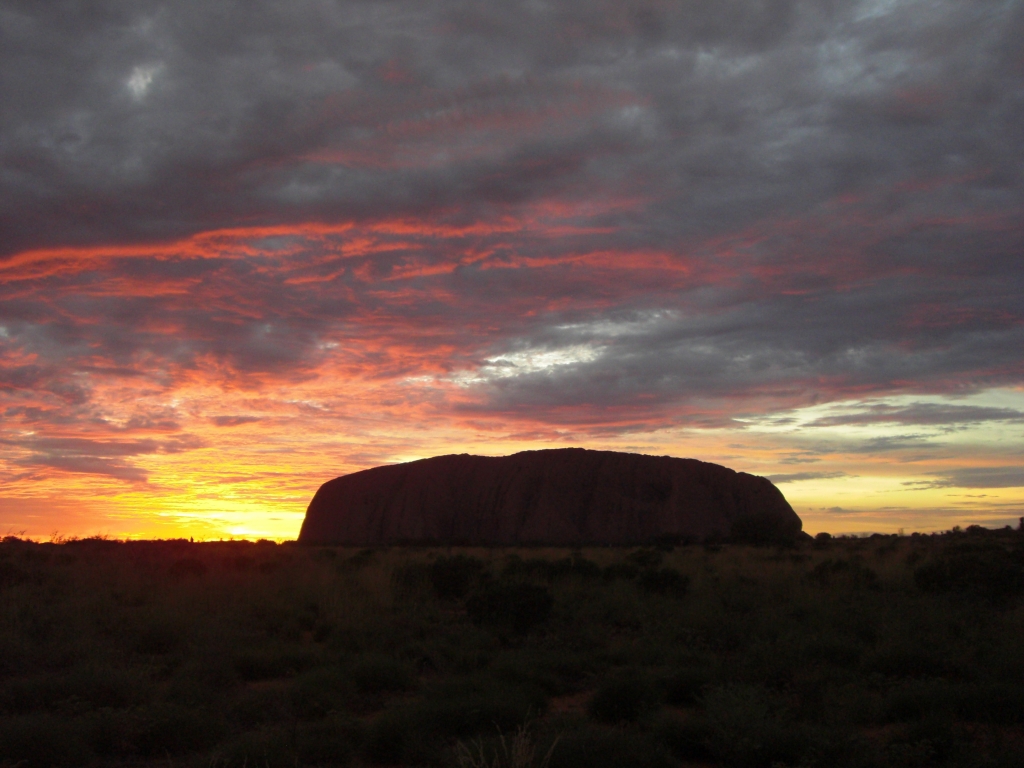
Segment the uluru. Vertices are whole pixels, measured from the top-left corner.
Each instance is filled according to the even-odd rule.
[[[301,544],[375,546],[398,544],[478,545],[543,545],[562,546],[647,544],[661,540],[706,541],[712,539],[729,539],[767,543],[789,541],[801,536],[802,522],[777,487],[765,478],[694,459],[569,448],[519,452],[505,457],[447,455],[364,470],[325,482],[310,501],[298,539]]]

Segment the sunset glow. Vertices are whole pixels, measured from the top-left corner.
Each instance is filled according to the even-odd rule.
[[[364,17],[298,5],[285,16],[264,10],[229,35],[230,21],[143,11],[116,27],[124,45],[98,50],[87,43],[113,31],[84,18],[73,42],[55,20],[12,11],[4,57],[19,58],[33,89],[2,85],[0,206],[0,535],[294,539],[311,495],[327,479],[363,468],[447,453],[502,455],[521,450],[575,446],[699,458],[772,478],[813,533],[948,529],[955,525],[1013,526],[1024,512],[1024,144],[1024,62],[1014,41],[1023,21],[1018,5],[935,3],[923,17],[899,2],[791,15],[733,30],[695,24],[685,11],[652,6],[660,32],[648,34],[630,2],[593,13],[568,4],[542,24],[489,11],[425,4]],[[80,40],[86,65],[51,71],[31,59],[48,46],[71,61]],[[189,26],[225,25],[200,52],[186,48]],[[261,40],[266,59],[231,35]]]

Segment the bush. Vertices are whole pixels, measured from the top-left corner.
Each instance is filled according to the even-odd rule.
[[[411,664],[393,658],[380,656],[369,656],[361,658],[351,667],[350,674],[360,694],[377,694],[387,692],[397,692],[409,690],[415,687],[416,683],[415,671]]]
[[[699,667],[687,667],[676,671],[664,678],[663,683],[665,694],[665,702],[673,706],[692,706],[698,702],[705,687],[712,682],[712,676],[707,669]]]
[[[827,559],[814,566],[808,575],[809,580],[823,586],[840,586],[851,587],[855,589],[865,588],[874,589],[878,588],[878,577],[876,572],[854,560],[834,559]]]
[[[656,740],[667,748],[675,758],[684,761],[710,761],[714,759],[710,746],[713,737],[710,723],[703,716],[681,717],[673,713],[666,713],[655,722],[652,729],[652,734]]]
[[[553,606],[553,600],[547,588],[532,584],[512,582],[499,582],[490,584],[480,593],[471,597],[466,606],[468,615],[473,622],[503,634],[523,635],[548,620]]]
[[[315,656],[309,652],[284,647],[280,648],[270,648],[243,652],[235,659],[235,668],[241,678],[248,682],[275,679],[288,676],[293,676],[313,666],[316,662]]]
[[[152,693],[152,686],[147,676],[129,670],[97,666],[81,667],[62,674],[53,673],[11,680],[0,693],[0,709],[19,714],[46,708],[55,708],[75,702],[80,706],[93,707],[125,707],[145,700]]]
[[[670,568],[662,568],[657,570],[651,569],[641,573],[637,582],[641,589],[649,593],[674,596],[679,597],[685,594],[689,586],[689,578],[677,570]]]
[[[716,757],[727,765],[739,768],[769,768],[777,763],[792,765],[799,762],[809,746],[798,725],[790,720],[785,709],[777,699],[761,687],[735,684],[713,688],[706,693],[702,701],[709,728],[709,748]]]
[[[340,715],[334,715],[318,722],[305,724],[296,730],[296,751],[299,764],[322,766],[344,766],[350,764],[360,741],[361,733],[358,723],[351,719]]]
[[[155,757],[181,754],[206,749],[217,744],[224,735],[225,729],[221,718],[211,711],[169,704],[156,704],[138,710],[138,731],[132,736],[137,752],[142,756]]]
[[[344,710],[353,700],[353,685],[349,678],[338,667],[321,667],[305,673],[295,680],[291,693],[292,709],[298,717],[309,720],[325,717],[329,713]]]
[[[23,768],[77,766],[90,762],[91,753],[83,732],[82,723],[71,719],[45,714],[0,719],[0,761]]]
[[[523,724],[532,715],[539,714],[544,708],[544,697],[539,691],[503,684],[499,681],[480,679],[438,685],[425,690],[423,699],[390,709],[370,725],[364,749],[364,757],[373,765],[402,765],[436,762],[445,742],[454,739],[494,733],[495,729],[510,731]]]
[[[170,567],[168,572],[172,579],[180,581],[190,577],[203,577],[207,572],[207,566],[200,560],[196,558],[182,558],[174,562]]]
[[[632,563],[626,562],[622,563],[615,563],[607,566],[603,569],[602,574],[603,578],[607,581],[623,580],[628,581],[635,579],[639,575],[640,569]]]
[[[243,768],[247,766],[257,766],[261,768],[294,768],[298,763],[298,757],[290,731],[282,728],[273,728],[244,734],[225,746],[223,754],[225,768]],[[214,765],[222,765],[219,761]]]
[[[634,674],[610,679],[603,683],[595,692],[588,705],[588,714],[597,721],[610,724],[635,721],[653,709],[658,703],[657,690],[646,680]]]
[[[267,724],[278,723],[291,717],[294,695],[282,688],[275,687],[271,688],[246,690],[235,700],[228,711],[228,718],[244,730],[251,730]]]
[[[133,650],[137,653],[145,655],[166,655],[177,649],[180,643],[180,637],[175,627],[166,622],[154,622],[144,627],[138,634],[135,640]]]
[[[657,768],[673,768],[672,758],[660,744],[642,735],[590,727],[563,735],[552,754],[548,768]]]
[[[997,603],[1003,603],[1024,593],[1024,557],[1021,552],[1014,550],[1009,551],[997,544],[989,544],[983,541],[953,547],[932,560],[918,567],[914,573],[915,584],[923,591],[933,593],[961,593]]]
[[[477,558],[463,555],[438,557],[429,567],[429,580],[437,597],[444,600],[461,599],[467,595],[480,576],[483,571],[483,562]]]
[[[572,576],[584,579],[595,579],[601,576],[601,568],[595,563],[578,555],[571,557],[547,562],[546,575],[549,581]]]
[[[664,553],[656,549],[642,548],[632,552],[625,557],[625,561],[640,568],[651,569],[659,567],[664,559]]]

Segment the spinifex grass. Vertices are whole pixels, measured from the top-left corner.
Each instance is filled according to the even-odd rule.
[[[0,543],[0,766],[125,765],[219,766],[548,764],[549,768],[620,766],[971,766],[1024,765],[1024,607],[1024,533],[975,529],[939,536],[820,539],[789,550],[731,545],[617,549],[311,548],[265,542],[120,542],[97,539],[40,544],[9,538]]]

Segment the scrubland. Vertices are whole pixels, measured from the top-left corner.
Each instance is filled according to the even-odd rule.
[[[125,542],[97,539],[38,544],[9,537],[0,542],[0,765],[10,768],[104,765],[217,766],[543,766],[563,768],[706,766],[1024,766],[1024,531],[971,529],[933,536],[818,539],[790,547],[670,545],[630,549],[324,548],[262,542]]]

